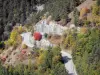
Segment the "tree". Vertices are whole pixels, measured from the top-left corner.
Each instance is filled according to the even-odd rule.
[[[74,14],[74,23],[77,27],[78,25],[79,17],[79,13],[76,7],[74,10],[73,16]]]
[[[10,32],[9,31],[5,31],[2,36],[3,36],[2,39],[3,41],[8,39],[10,35]]]
[[[99,73],[100,68],[97,67],[100,65],[99,61],[100,62],[99,58],[100,56],[100,49],[99,51],[100,43],[100,29],[96,28],[92,28],[94,29],[90,29],[86,32],[85,33],[85,34],[81,36],[83,37],[77,37],[76,46],[72,54],[73,54],[74,63],[75,63],[78,73],[78,74],[85,75],[99,75],[100,71]],[[81,63],[79,62],[82,61]],[[80,34],[79,32],[78,34]]]
[[[92,13],[94,16],[99,15],[99,13],[100,7],[96,5],[93,5],[92,8]]]
[[[100,0],[96,0],[96,3],[99,7],[100,5]]]
[[[26,19],[26,6],[25,8],[26,4],[26,0],[22,0],[20,9],[22,14],[21,13],[21,18],[20,22],[23,24]]]
[[[68,74],[65,68],[64,69],[64,65],[60,63],[59,63],[57,64],[56,64],[54,69],[53,70],[53,75],[68,75]]]
[[[75,0],[70,0],[70,10],[73,10],[75,6],[76,5]]]

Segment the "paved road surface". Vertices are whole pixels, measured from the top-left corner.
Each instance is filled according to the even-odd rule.
[[[68,53],[64,51],[61,51],[62,56],[64,61],[65,67],[69,74],[70,75],[77,75],[77,74],[74,63],[73,64],[72,56]]]

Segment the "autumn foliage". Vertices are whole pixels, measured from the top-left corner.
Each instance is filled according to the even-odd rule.
[[[83,18],[89,11],[90,10],[86,7],[82,8],[81,7],[80,13],[80,17]]]

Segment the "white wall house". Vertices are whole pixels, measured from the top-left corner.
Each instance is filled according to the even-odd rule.
[[[35,27],[35,31],[43,33],[51,34],[49,33],[55,34],[62,35],[64,31],[68,29],[67,27],[63,26],[60,25],[55,22],[51,21],[48,25],[46,22],[46,20],[41,20],[43,21],[38,22]]]

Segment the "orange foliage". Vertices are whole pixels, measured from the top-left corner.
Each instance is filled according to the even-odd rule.
[[[84,34],[87,33],[88,29],[86,27],[82,27],[80,31],[83,35]]]
[[[84,8],[82,8],[80,12],[80,16],[81,18],[85,16],[83,15],[86,15],[89,11],[90,10],[86,7]]]

